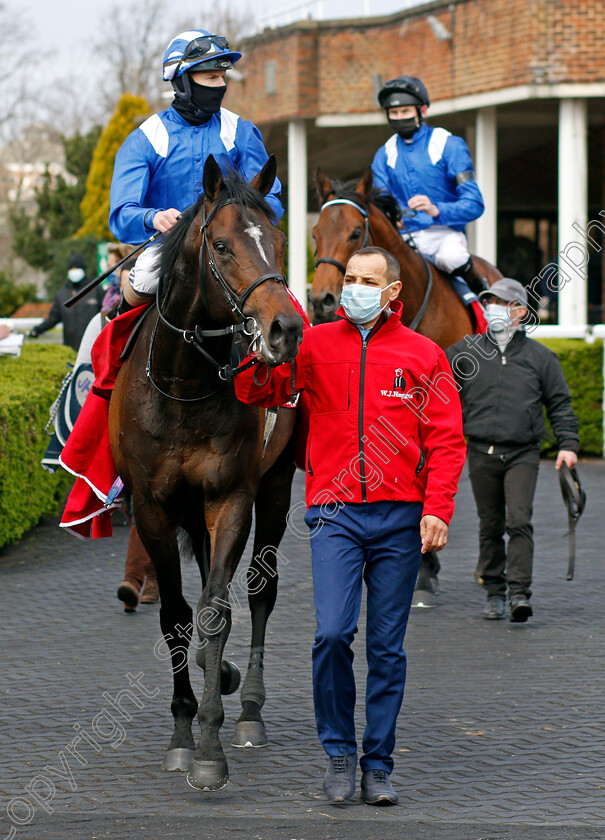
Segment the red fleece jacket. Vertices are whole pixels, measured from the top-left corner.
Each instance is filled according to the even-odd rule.
[[[401,303],[393,303],[388,317],[383,316],[364,342],[358,328],[346,319],[341,307],[338,321],[307,329],[295,361],[295,391],[306,391],[310,399],[310,427],[306,456],[306,498],[307,506],[387,500],[423,502],[423,514],[433,514],[449,524],[454,510],[454,498],[466,454],[459,397],[445,354],[435,343],[400,324]],[[272,370],[268,383],[258,386],[254,379],[264,379],[263,371],[255,367],[235,378],[236,394],[243,402],[270,407],[287,402],[291,391],[291,368],[288,363]]]

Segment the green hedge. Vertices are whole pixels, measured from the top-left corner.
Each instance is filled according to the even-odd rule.
[[[53,475],[42,469],[40,462],[50,440],[44,431],[49,418],[49,408],[55,399],[66,370],[67,361],[74,361],[75,354],[70,347],[44,345],[39,347],[26,343],[19,359],[4,356],[0,357],[0,546],[16,541],[43,516],[57,513],[74,478],[62,470]]]
[[[603,451],[603,410],[602,406],[603,388],[603,347],[601,339],[589,345],[581,339],[542,339],[541,342],[557,354],[572,395],[573,407],[579,419],[580,445],[582,454],[601,456]],[[550,425],[547,423],[547,435],[543,445],[543,452],[556,451],[556,441]]]
[[[53,476],[41,468],[40,463],[49,439],[43,431],[48,421],[48,410],[55,398],[66,371],[66,363],[74,359],[74,352],[68,347],[25,343],[20,359],[0,357],[0,546],[16,541],[43,516],[57,513],[73,477],[60,470]],[[573,406],[579,418],[581,450],[584,454],[601,456],[602,452],[603,392],[602,341],[587,345],[583,340],[545,339],[543,343],[558,355],[572,394]],[[557,448],[551,429],[542,447],[548,452]]]

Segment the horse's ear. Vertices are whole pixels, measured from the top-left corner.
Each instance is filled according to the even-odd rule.
[[[213,155],[211,153],[206,160],[204,167],[203,178],[203,187],[205,196],[209,202],[215,201],[222,189],[224,184],[222,172]]]
[[[315,181],[317,193],[321,204],[325,203],[329,196],[333,194],[334,190],[330,181],[323,173],[320,167],[317,165],[315,172]]]
[[[275,155],[271,155],[259,173],[255,176],[251,182],[251,186],[258,190],[262,195],[266,196],[270,191],[274,183],[277,173],[277,163]]]
[[[356,188],[356,192],[363,196],[366,199],[369,194],[373,185],[373,173],[371,167],[369,167],[365,170],[361,179]]]

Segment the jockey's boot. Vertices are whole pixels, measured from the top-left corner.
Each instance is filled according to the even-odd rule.
[[[466,282],[473,293],[477,295],[488,288],[487,280],[479,274],[473,262],[472,256],[468,260],[464,265],[452,272],[453,275],[462,277]]]
[[[137,298],[141,300],[135,304],[131,304],[126,298],[123,291],[121,297],[114,314],[110,317],[115,317],[123,314],[137,307],[150,302],[154,299],[155,295],[137,294]]]

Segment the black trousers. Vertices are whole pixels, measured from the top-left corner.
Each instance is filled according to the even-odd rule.
[[[479,538],[479,569],[489,596],[493,595],[506,596],[507,586],[509,599],[519,594],[531,597],[532,564],[533,560],[533,527],[531,523],[534,497],[539,467],[539,450],[534,448],[514,451],[505,455],[489,455],[468,447],[468,459],[469,475],[480,521]],[[508,544],[505,548],[504,533],[508,534]]]

